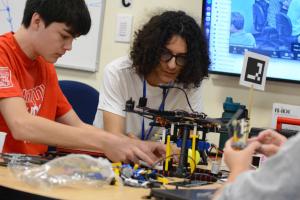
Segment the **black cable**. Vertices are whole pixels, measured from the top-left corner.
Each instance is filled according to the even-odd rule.
[[[163,89],[163,90],[171,88],[175,88],[180,90],[183,91],[185,96],[190,109],[193,113],[197,113],[199,112],[194,111],[191,105],[188,97],[186,91],[182,88],[172,85],[168,85],[160,84],[159,87]]]
[[[193,113],[199,113],[195,111],[194,111],[191,105],[187,94],[185,90],[182,88],[176,86],[172,86],[172,88],[175,88],[180,90],[183,91],[185,96],[190,109]]]

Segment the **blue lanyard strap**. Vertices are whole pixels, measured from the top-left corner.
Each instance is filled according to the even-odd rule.
[[[146,80],[144,78],[143,83],[143,97],[146,98]]]
[[[145,140],[145,130],[144,119],[144,115],[142,118],[142,125],[141,129],[142,127],[141,134],[141,139],[144,140]],[[146,81],[144,78],[143,83],[143,97],[146,98]]]
[[[141,137],[142,140],[148,140],[151,133],[153,129],[153,126],[150,127],[147,134],[146,133],[146,138],[145,135],[145,120],[143,116],[142,120],[142,124]],[[162,111],[164,110],[165,104],[165,100],[168,94],[169,90],[169,89],[165,90],[164,89],[163,95],[163,99],[159,107],[159,110]],[[143,83],[143,97],[146,98],[146,81],[144,78]]]
[[[159,107],[159,111],[164,111],[166,97],[167,97],[169,90],[170,89],[163,89],[163,98],[161,103]]]

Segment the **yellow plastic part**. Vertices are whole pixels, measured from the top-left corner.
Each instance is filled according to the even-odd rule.
[[[168,171],[169,167],[169,162],[171,158],[170,159],[171,152],[170,137],[170,135],[167,136],[166,151],[166,156],[164,170],[167,171]]]
[[[194,161],[191,159],[193,158],[192,153],[192,149],[189,149],[188,152],[188,163],[189,163],[191,167],[191,171],[195,171],[194,170],[196,167]],[[199,151],[195,151],[195,159],[194,159],[196,163],[196,166],[200,161],[200,155]]]
[[[163,177],[158,177],[157,180],[159,182],[163,184],[164,184],[164,185],[169,183],[169,180],[167,178]]]

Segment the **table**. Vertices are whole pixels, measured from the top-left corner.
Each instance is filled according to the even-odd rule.
[[[108,185],[101,188],[83,188],[81,189],[69,187],[58,187],[46,189],[31,186],[27,184],[16,178],[13,174],[8,168],[4,167],[0,167],[0,186],[2,186],[0,194],[7,188],[29,193],[28,195],[41,195],[40,197],[27,199],[50,199],[46,197],[61,199],[84,200],[102,199],[117,200],[124,199],[128,200],[133,199],[142,199],[150,194],[150,189],[139,188],[135,188],[124,186],[112,186]],[[216,183],[211,185],[201,186],[201,188],[206,189],[212,189],[216,188],[221,185]],[[10,192],[14,192],[11,189]],[[11,200],[13,198],[7,198]]]

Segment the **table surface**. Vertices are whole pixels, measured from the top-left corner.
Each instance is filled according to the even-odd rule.
[[[142,199],[150,194],[150,189],[140,188],[136,188],[124,186],[115,186],[107,185],[100,188],[83,188],[65,187],[43,188],[38,187],[34,187],[18,179],[8,168],[4,167],[0,167],[0,185],[8,188],[39,195],[53,198],[64,199],[80,200],[85,199],[99,199],[100,196],[102,200],[103,199],[117,200],[122,199]],[[221,184],[216,183],[208,185],[199,187],[197,187],[203,189],[214,189],[221,186],[219,185]]]

